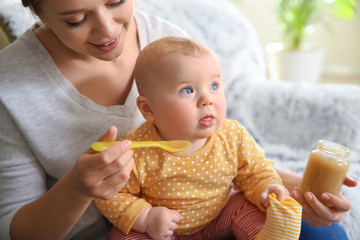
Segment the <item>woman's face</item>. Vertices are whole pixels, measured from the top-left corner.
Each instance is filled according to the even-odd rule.
[[[124,50],[126,41],[131,24],[133,22],[134,6],[133,0],[44,0],[41,6],[41,12],[39,16],[46,26],[50,28],[61,42],[70,49],[78,53],[92,56],[99,59],[110,61],[121,55]]]

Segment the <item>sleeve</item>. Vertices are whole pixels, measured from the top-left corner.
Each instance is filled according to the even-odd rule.
[[[1,232],[0,239],[9,239],[9,227],[13,217],[18,209],[24,205],[38,198],[46,192],[46,179],[44,171],[37,160],[26,141],[14,122],[6,109],[1,102],[0,105],[0,185],[0,225]]]
[[[137,169],[136,164],[135,164],[128,181],[124,186],[120,192],[115,195],[115,197],[109,200],[96,199],[94,200],[96,205],[104,216],[114,225],[125,234],[129,233],[133,224],[144,209],[152,206],[144,198],[139,197],[141,180],[140,181]]]
[[[240,127],[243,128],[239,131],[243,134],[240,135],[241,145],[238,149],[238,164],[237,175],[233,181],[235,188],[243,192],[246,198],[253,203],[257,205],[260,210],[266,211],[263,207],[260,202],[260,196],[264,189],[270,185],[277,184],[282,184],[281,179],[273,167],[273,162],[265,158],[263,149],[260,147],[249,133],[244,127]]]

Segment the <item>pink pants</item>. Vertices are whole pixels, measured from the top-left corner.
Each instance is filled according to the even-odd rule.
[[[183,236],[179,236],[175,234],[172,236],[172,240],[211,240],[220,239],[218,240],[231,239],[242,239],[246,240],[251,239],[255,239],[256,236],[263,227],[265,222],[266,215],[246,199],[243,194],[238,192],[232,196],[220,215],[200,231],[191,235]],[[110,233],[110,240],[122,240],[141,239],[148,240],[152,239],[149,235],[135,231],[131,231],[128,235],[123,234],[120,230],[113,226]]]

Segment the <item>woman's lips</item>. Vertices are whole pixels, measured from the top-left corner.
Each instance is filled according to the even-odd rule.
[[[119,43],[120,38],[120,34],[112,40],[106,43],[102,44],[92,44],[94,47],[101,51],[105,52],[110,51],[117,47]]]
[[[216,121],[215,117],[212,115],[208,115],[204,117],[199,120],[198,122],[201,126],[206,127],[210,127],[214,125]]]
[[[103,45],[105,45],[106,46],[116,41],[115,40],[114,38],[113,40]]]

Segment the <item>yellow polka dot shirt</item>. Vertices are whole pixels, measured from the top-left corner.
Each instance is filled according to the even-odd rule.
[[[118,228],[127,234],[141,212],[149,206],[163,206],[180,212],[184,217],[175,233],[182,235],[192,234],[200,230],[218,216],[228,201],[232,187],[244,192],[245,196],[253,203],[263,210],[259,200],[260,193],[270,184],[281,184],[281,180],[273,168],[273,162],[264,158],[264,153],[251,136],[241,124],[232,120],[225,120],[220,129],[212,135],[204,147],[200,150],[190,153],[171,153],[159,148],[142,148],[134,149],[134,156],[135,164],[129,180],[120,192],[111,200],[96,199],[95,203],[105,217]],[[132,140],[160,140],[153,124],[146,122],[136,129],[129,132],[124,138]]]

